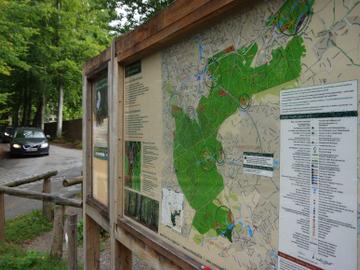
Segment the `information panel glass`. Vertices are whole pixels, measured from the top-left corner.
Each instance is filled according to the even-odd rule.
[[[360,72],[360,17],[360,4],[350,1],[284,0],[280,1],[264,1],[247,9],[225,17],[219,22],[145,57],[125,67],[124,90],[125,148],[124,163],[124,215],[140,224],[153,236],[156,232],[159,238],[213,269],[286,269],[290,270],[319,269],[330,270],[343,269],[360,270],[358,264],[360,236],[358,195],[360,188],[358,179],[359,159],[358,81]]]
[[[92,119],[93,123],[93,145],[92,150],[93,154],[92,165],[92,195],[96,200],[105,205],[108,205],[108,118],[108,82],[106,76],[103,76],[94,82],[93,87],[93,115]]]

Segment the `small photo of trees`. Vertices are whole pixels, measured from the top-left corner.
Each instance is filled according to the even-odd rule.
[[[125,186],[140,192],[141,186],[141,142],[135,141],[126,141],[125,144]]]
[[[158,232],[159,208],[159,202],[135,192],[129,190],[125,190],[125,215],[126,215],[134,219],[138,222],[152,230]]]

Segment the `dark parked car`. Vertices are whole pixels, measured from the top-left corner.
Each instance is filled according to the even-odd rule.
[[[49,155],[49,145],[48,140],[43,131],[37,128],[22,127],[16,129],[13,137],[10,143],[10,152],[11,156],[34,155]]]
[[[14,134],[15,130],[15,128],[13,127],[6,127],[4,133],[3,132],[2,142],[6,142],[6,143],[10,142]]]

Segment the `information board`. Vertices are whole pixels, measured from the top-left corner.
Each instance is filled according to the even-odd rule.
[[[108,205],[108,86],[107,77],[104,76],[93,83],[93,89],[92,93],[93,99],[93,144],[92,175],[92,196],[98,201],[106,206]]]
[[[125,190],[125,214],[140,222],[145,226],[150,229],[157,232],[159,224],[159,205],[161,190],[161,184],[162,152],[163,143],[162,136],[158,134],[162,129],[162,118],[161,63],[160,54],[156,54],[151,57],[134,63],[125,67],[125,154],[124,158]]]
[[[357,265],[357,242],[356,219],[358,186],[357,177],[357,98],[360,58],[357,45],[360,41],[360,6],[353,2],[309,0],[305,1],[288,0],[284,1],[265,1],[243,11],[238,11],[206,29],[126,66],[124,82],[125,95],[124,216],[142,224],[151,235],[155,234],[166,242],[214,269],[309,269],[316,267],[334,270],[345,257],[339,253],[352,248],[344,264],[351,269]],[[328,191],[333,192],[334,185],[342,193],[330,194],[331,209],[342,207],[342,213],[330,214],[323,209],[323,194],[302,193],[292,191],[291,181],[283,182],[282,170],[293,167],[294,149],[290,148],[294,124],[283,118],[287,114],[310,114],[335,112],[326,104],[350,106],[352,113],[346,117],[306,118],[317,132],[330,132],[331,144],[337,142],[342,152],[332,168],[340,171],[332,181]],[[311,254],[301,254],[301,247],[294,242],[296,230],[316,231],[319,238],[319,227],[323,238],[330,237],[328,250],[338,246],[326,259],[318,252],[320,262],[315,262]],[[296,197],[308,207],[308,215],[315,209],[315,222],[289,218]],[[327,88],[332,94],[320,96],[317,104],[313,96],[308,96],[309,106],[302,106],[301,98],[309,89],[320,92]],[[320,187],[319,172],[323,158],[319,158],[319,168],[313,167],[313,183]],[[321,214],[326,214],[333,225],[324,229],[319,222]],[[282,90],[289,95],[295,95],[293,100],[279,99]],[[290,257],[306,262],[293,267]],[[324,248],[323,244],[315,246],[312,242],[308,250]],[[340,89],[346,89],[344,93],[331,92]],[[297,153],[302,159],[310,158]],[[309,199],[315,200],[315,206]]]
[[[280,117],[281,121],[280,203],[279,254],[279,266],[285,269],[357,269],[357,137],[357,80],[332,84],[282,91],[280,99],[281,109]]]

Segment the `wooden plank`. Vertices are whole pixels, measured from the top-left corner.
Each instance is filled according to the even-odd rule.
[[[61,258],[63,253],[63,249],[64,231],[64,223],[65,207],[63,206],[55,206],[54,213],[53,235],[51,248],[50,255],[54,257]]]
[[[109,208],[104,205],[90,195],[86,197],[86,204],[96,209],[99,214],[108,221],[109,221]]]
[[[63,180],[63,186],[65,187],[74,186],[72,185],[82,184],[83,182],[83,176],[79,176],[77,177],[66,179]]]
[[[80,208],[82,208],[82,202],[77,200],[71,199],[66,198],[58,195],[38,192],[33,191],[7,187],[3,186],[0,186],[0,190],[1,192],[6,194],[30,199],[41,200],[52,202],[59,205],[65,205]]]
[[[118,240],[125,246],[137,255],[141,260],[145,261],[150,268],[156,270],[161,270],[165,269],[170,270],[178,270],[182,268],[174,264],[170,261],[149,247],[145,245],[145,243],[138,239],[119,227],[118,226],[115,232],[116,238]]]
[[[83,201],[85,202],[87,196],[91,194],[91,179],[92,175],[91,172],[92,156],[91,151],[92,129],[92,124],[91,119],[92,121],[91,111],[92,105],[91,84],[88,80],[88,77],[86,76],[84,70],[83,75],[83,117],[82,131],[83,153],[83,175],[84,179],[83,188]]]
[[[164,10],[146,24],[138,28],[134,31],[126,35],[119,37],[116,41],[116,53],[120,62],[131,62],[172,43],[178,40],[186,35],[193,34],[201,28],[222,17],[229,12],[233,12],[234,9],[258,2],[259,1],[241,0],[226,0],[218,1],[214,0],[202,1],[196,1],[178,0],[175,6]],[[177,18],[175,22],[173,18]],[[186,8],[183,6],[189,6]]]
[[[161,12],[155,16],[149,21],[142,25],[138,27],[133,31],[125,34],[120,37],[116,40],[117,44],[117,52],[126,50],[151,36],[155,35],[167,27],[185,17],[206,4],[210,0],[199,0],[195,1],[191,0],[178,0]]]
[[[111,50],[111,59],[108,66],[108,73],[109,89],[108,93],[109,97],[108,101],[109,115],[109,145],[112,147],[109,147],[109,200],[110,238],[110,268],[114,270],[119,269],[120,266],[118,262],[120,255],[117,253],[119,252],[116,246],[116,242],[113,234],[114,230],[114,226],[116,219],[116,204],[115,202],[117,198],[116,190],[117,184],[117,173],[116,169],[117,163],[117,138],[118,134],[116,129],[117,109],[117,104],[116,99],[117,95],[116,86],[117,80],[114,71],[116,63],[115,62],[115,45],[112,41]]]
[[[99,226],[92,218],[85,214],[84,227],[85,231],[84,238],[84,246],[85,244],[84,252],[85,250],[84,259],[84,269],[91,270],[96,270],[100,269],[100,228]]]
[[[116,266],[115,264],[113,270],[131,270],[132,268],[132,253],[130,249],[129,249],[124,245],[121,242],[114,240],[116,249],[115,255],[116,253],[118,256],[116,262]]]
[[[42,211],[43,215],[49,220],[52,220],[52,203],[49,202],[44,200],[43,202]],[[45,177],[43,181],[43,193],[51,193],[51,182],[50,177]]]
[[[159,237],[157,235],[151,234],[147,231],[140,225],[125,218],[121,218],[123,219],[118,220],[118,226],[122,229],[127,233],[140,240],[147,246],[154,250],[165,257],[170,260],[178,266],[183,269],[201,269],[202,265],[197,261],[180,250],[171,245],[163,240]]]
[[[0,192],[0,241],[5,241],[5,204],[4,193]]]
[[[55,170],[51,171],[49,171],[38,175],[32,176],[25,178],[16,180],[9,182],[3,186],[11,187],[14,187],[19,186],[25,184],[31,183],[37,181],[57,175],[58,172]]]
[[[125,98],[124,83],[124,67],[117,62],[117,76],[118,80],[117,87],[118,97],[117,101],[118,113],[118,122],[117,120],[118,129],[117,130],[119,135],[118,139],[117,148],[118,157],[117,168],[118,175],[117,180],[117,193],[118,195],[116,203],[116,213],[117,217],[123,217],[123,203],[124,171],[125,141],[125,127],[124,107],[125,101],[124,103]]]
[[[97,73],[104,68],[104,64],[106,68],[106,66],[111,57],[111,53],[110,48],[108,48],[106,49],[98,55],[88,61],[84,66],[83,71],[84,69],[84,74],[88,79],[95,75]]]
[[[68,246],[68,269],[71,270],[77,270],[77,214],[71,214],[68,218],[67,226]]]
[[[105,231],[110,232],[110,227],[109,220],[110,219],[106,218],[100,214],[97,208],[95,208],[88,204],[86,204],[84,210],[88,216],[94,220],[99,226],[105,230]]]

